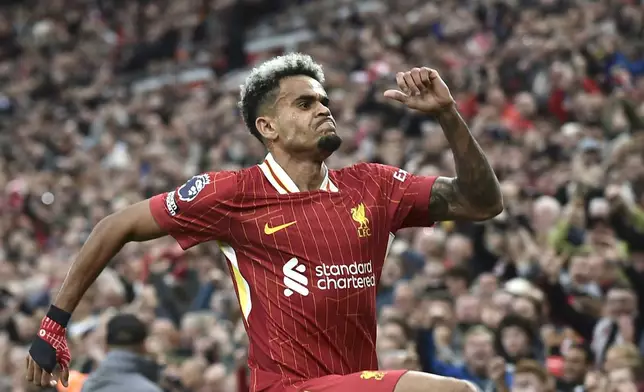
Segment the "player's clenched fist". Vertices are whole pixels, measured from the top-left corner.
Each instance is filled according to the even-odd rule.
[[[449,89],[436,70],[425,67],[420,68],[415,68],[406,72],[400,72],[396,75],[396,79],[399,90],[386,90],[383,96],[398,101],[413,109],[432,114],[451,108],[454,102]]]
[[[56,378],[53,374],[57,364],[61,372],[60,379],[64,386],[68,386],[69,370],[69,366],[71,359],[70,353],[66,339],[66,326],[70,318],[70,314],[52,305],[47,315],[42,322],[36,338],[33,342],[26,360],[27,369],[26,374],[27,380],[38,386],[50,386],[56,383]]]

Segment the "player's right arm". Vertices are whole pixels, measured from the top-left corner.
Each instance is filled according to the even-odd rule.
[[[69,313],[73,312],[82,297],[108,263],[122,248],[127,242],[142,242],[168,235],[173,236],[184,250],[200,243],[224,237],[229,230],[226,221],[228,214],[227,202],[231,200],[236,191],[236,173],[226,172],[200,174],[193,177],[184,184],[171,192],[163,193],[128,207],[105,218],[96,225],[71,267],[53,305]]]
[[[72,313],[85,293],[108,263],[122,248],[126,243],[146,241],[168,235],[173,236],[184,250],[197,244],[215,239],[227,239],[230,204],[235,195],[237,187],[236,174],[228,172],[202,174],[192,178],[176,190],[158,195],[117,212],[103,219],[96,225],[70,269],[56,298],[43,322],[30,350],[30,355],[27,359],[27,379],[40,386],[49,385],[54,366],[59,365],[63,370],[61,378],[65,386],[67,381],[69,363],[71,359],[65,336],[66,328]]]
[[[140,202],[102,219],[94,228],[72,265],[55,300],[41,324],[37,338],[33,341],[27,360],[26,378],[41,388],[50,385],[52,373],[57,364],[61,370],[60,377],[63,385],[67,387],[71,356],[66,340],[66,328],[72,313],[85,293],[108,263],[128,241],[142,241],[162,237],[167,233],[157,224],[151,212],[150,205],[152,199]]]
[[[108,263],[123,247],[127,242],[141,242],[162,237],[168,234],[155,220],[152,214],[150,206],[153,199],[148,199],[130,206],[103,219],[95,226],[70,269],[53,304],[57,307],[71,314],[85,293]]]

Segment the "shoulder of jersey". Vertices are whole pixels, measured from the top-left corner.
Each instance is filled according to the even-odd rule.
[[[235,171],[238,177],[238,182],[246,182],[250,180],[263,179],[264,175],[261,170],[259,165],[254,165],[249,167],[248,167]]]
[[[380,170],[379,169],[380,165],[372,163],[361,162],[339,169],[330,171],[337,176],[342,176],[349,175],[361,177],[367,175],[373,176],[379,174]]]
[[[254,165],[249,167],[241,169],[232,173],[236,173],[238,191],[245,193],[252,189],[263,189],[263,187],[258,187],[257,184],[263,184],[266,178],[259,165]]]
[[[363,185],[370,182],[379,183],[379,179],[383,176],[377,164],[369,163],[358,163],[353,165],[335,170],[331,170],[332,179],[344,184],[361,184]]]
[[[240,171],[217,171],[208,173],[213,183],[214,190],[220,198],[227,199],[232,199],[236,194],[238,190],[239,183],[239,179]]]

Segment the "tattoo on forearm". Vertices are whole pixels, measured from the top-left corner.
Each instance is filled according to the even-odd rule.
[[[498,213],[502,206],[502,198],[499,183],[493,170],[482,150],[471,134],[465,122],[455,109],[442,113],[438,118],[439,122],[444,131],[449,144],[453,152],[457,175],[455,179],[439,178],[433,187],[430,205],[433,219],[487,219]]]

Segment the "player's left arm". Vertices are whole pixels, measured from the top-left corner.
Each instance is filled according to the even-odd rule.
[[[454,156],[456,171],[456,178],[439,177],[433,183],[429,199],[429,213],[433,221],[454,220],[487,220],[497,215],[504,209],[499,183],[493,170],[482,150],[471,134],[467,125],[458,112],[453,98],[448,88],[435,69],[425,68],[415,68],[407,72],[400,72],[395,76],[400,90],[386,90],[385,97],[404,103],[407,107],[436,116],[445,134]]]
[[[432,187],[429,203],[430,216],[436,221],[447,220],[486,220],[498,215],[503,209],[503,203],[498,179],[481,148],[471,134],[467,125],[453,105],[436,116],[444,132],[453,153],[456,170],[456,178],[438,177]]]

